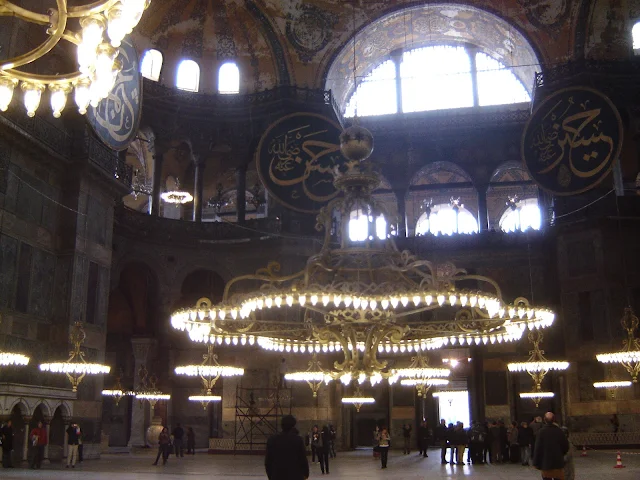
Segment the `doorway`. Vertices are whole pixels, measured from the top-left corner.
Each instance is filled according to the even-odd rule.
[[[465,427],[469,426],[470,419],[469,398],[468,391],[452,391],[448,392],[436,392],[433,396],[438,398],[439,418],[445,420],[447,424],[451,423],[455,425],[458,422],[462,422]]]

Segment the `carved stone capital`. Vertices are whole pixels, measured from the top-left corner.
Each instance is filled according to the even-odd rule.
[[[135,362],[144,364],[147,363],[150,352],[155,348],[157,344],[157,340],[147,337],[138,337],[136,338],[132,338],[131,340]]]

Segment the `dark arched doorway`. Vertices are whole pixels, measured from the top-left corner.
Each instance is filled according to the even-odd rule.
[[[19,465],[22,460],[26,458],[26,453],[24,449],[25,437],[29,433],[26,431],[29,425],[26,425],[24,418],[27,412],[27,410],[25,406],[19,403],[14,406],[11,412],[10,419],[12,423],[13,433],[14,434],[13,443],[12,464],[15,466]]]

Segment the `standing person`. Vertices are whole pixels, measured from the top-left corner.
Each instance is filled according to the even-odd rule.
[[[509,453],[510,453],[508,437],[508,431],[503,420],[499,420],[498,424],[499,430],[500,445],[502,453],[502,462],[509,462]]]
[[[170,444],[170,437],[169,432],[167,427],[164,427],[159,435],[158,440],[159,447],[157,456],[155,461],[152,465],[158,465],[158,461],[162,455],[163,465],[166,465],[169,454]]]
[[[441,419],[439,425],[435,429],[435,438],[438,443],[440,447],[441,453],[441,464],[447,464],[446,458],[447,442],[447,428],[445,419]]]
[[[541,470],[542,480],[564,480],[564,455],[569,451],[569,443],[567,438],[561,429],[555,422],[555,415],[551,412],[547,412],[544,417],[544,422],[538,433],[535,443],[535,448],[533,458],[533,465],[536,469]]]
[[[67,436],[68,451],[66,469],[71,465],[74,469],[78,456],[79,434],[79,430],[78,425],[72,422],[66,430]]]
[[[320,442],[317,448],[318,459],[320,464],[322,474],[329,474],[329,461],[330,439],[330,433],[329,429],[326,425],[322,427],[320,434]]]
[[[410,424],[403,424],[402,429],[404,444],[403,450],[403,454],[410,454],[410,448],[411,434],[412,428]],[[420,446],[420,453],[422,453],[422,444],[419,438]]]
[[[533,441],[533,433],[531,429],[526,422],[522,422],[519,428],[518,437],[518,441],[520,449],[521,460],[523,466],[528,466],[530,461],[531,453],[531,445]]]
[[[474,423],[469,432],[469,447],[471,454],[471,460],[474,465],[483,463],[483,455],[484,439],[485,435],[484,430],[482,426],[479,422]]]
[[[518,427],[516,421],[512,421],[511,425],[508,431],[508,442],[510,451],[509,456],[511,463],[517,463],[519,460],[519,432]]]
[[[467,432],[464,430],[464,426],[462,422],[458,422],[455,429],[454,434],[454,438],[457,451],[457,465],[465,465],[464,460],[464,455],[468,440]]]
[[[450,464],[454,464],[456,460],[457,456],[457,451],[455,445],[456,445],[455,438],[455,429],[453,423],[449,423],[447,430],[447,443],[450,450]]]
[[[424,457],[429,457],[427,452],[429,443],[429,430],[427,421],[423,421],[418,431],[419,438],[418,440],[419,444],[420,452]]]
[[[500,429],[496,421],[494,421],[491,426],[489,430],[491,438],[491,464],[501,464],[503,459],[502,454],[502,449],[500,439]]]
[[[188,427],[187,432],[187,454],[192,453],[190,454],[195,455],[195,435],[194,431],[192,427]]]
[[[182,428],[180,423],[177,423],[172,433],[173,437],[173,443],[174,445],[176,458],[180,457],[184,457],[184,441],[183,443],[184,435],[184,429]]]
[[[383,427],[381,431],[378,433],[377,437],[378,448],[380,453],[381,463],[381,469],[387,469],[388,454],[390,446],[390,436],[386,427]]]
[[[29,436],[31,443],[33,452],[30,465],[30,469],[40,469],[44,454],[44,450],[47,443],[47,433],[42,421],[39,421],[36,427],[31,431]]]
[[[13,436],[12,421],[8,419],[8,422],[4,425],[0,431],[0,435],[2,446],[2,460],[3,468],[13,468],[12,461],[13,440]]]
[[[330,455],[332,458],[336,458],[335,445],[337,438],[337,433],[334,426],[333,425],[329,425],[330,437],[330,446],[329,451]]]
[[[380,457],[380,453],[378,445],[378,441],[380,433],[380,429],[378,425],[376,425],[376,427],[373,433],[373,455],[374,459],[376,459]]]
[[[491,451],[491,437],[489,427],[489,422],[485,421],[483,425],[483,430],[485,435],[484,439],[482,459],[483,457],[483,463],[492,462]]]
[[[575,480],[575,475],[574,454],[575,448],[569,438],[570,437],[568,427],[562,427],[562,430],[566,437],[569,443],[569,448],[564,458],[564,480]]]
[[[78,435],[78,462],[81,463],[83,462],[83,433],[79,425],[80,424],[76,424],[76,427]]]
[[[317,448],[321,441],[320,431],[317,424],[312,427],[312,431],[310,435],[311,448],[312,458],[312,463],[315,463],[317,454]]]
[[[304,442],[298,434],[293,433],[296,422],[296,418],[291,415],[285,415],[281,421],[281,433],[273,436],[267,441],[265,461],[265,468],[267,476],[269,480],[306,480],[309,476],[309,465],[306,454]]]
[[[533,422],[531,422],[529,426],[532,430],[533,434],[532,449],[531,447],[532,452],[532,454],[535,449],[535,442],[539,431],[542,426],[542,418],[540,416],[534,417]]]

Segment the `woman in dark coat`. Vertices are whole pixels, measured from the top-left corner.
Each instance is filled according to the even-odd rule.
[[[170,436],[167,427],[163,427],[158,439],[159,447],[157,456],[155,461],[152,465],[157,465],[160,457],[162,454],[163,464],[164,465],[166,464],[170,449]]]

